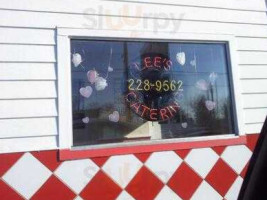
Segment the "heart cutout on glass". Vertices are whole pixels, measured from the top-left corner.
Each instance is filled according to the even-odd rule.
[[[84,87],[80,88],[79,93],[80,91],[80,93],[83,97],[88,98],[91,96],[92,92],[93,91],[91,86],[86,86],[88,87]]]
[[[80,54],[79,53],[76,53],[72,54],[72,61],[75,67],[78,67],[81,63],[82,62],[82,58]]]
[[[196,60],[191,60],[190,63],[191,66],[195,67],[196,65]]]
[[[202,79],[198,81],[197,80],[196,86],[198,89],[206,91],[204,90],[208,90],[209,86],[209,84],[207,83],[208,82]]]
[[[182,128],[187,128],[188,124],[187,122],[182,122],[184,123],[181,123]]]
[[[98,74],[96,70],[89,70],[87,73],[87,77],[89,82],[92,84],[94,84],[96,81],[99,75]]]
[[[118,122],[119,120],[119,112],[118,111],[114,111],[113,113],[109,115],[109,120],[112,122]]]
[[[108,68],[108,72],[113,72],[113,69],[110,65]]]
[[[176,59],[179,64],[183,66],[184,65],[186,61],[186,57],[184,52],[180,52],[176,54]]]
[[[97,77],[95,83],[95,88],[98,92],[99,91],[103,90],[108,86],[107,81],[105,78],[101,77]]]
[[[86,124],[89,123],[89,117],[84,117],[83,119],[82,117],[82,122]]]
[[[208,100],[205,102],[205,104],[206,108],[210,111],[214,109],[216,107],[216,103],[212,101]]]

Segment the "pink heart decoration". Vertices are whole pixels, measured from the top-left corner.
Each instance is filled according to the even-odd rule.
[[[208,100],[206,102],[205,100],[205,104],[206,108],[210,111],[212,110],[216,107],[216,103],[212,101]]]
[[[89,86],[85,87],[80,88],[80,90],[79,91],[82,96],[88,98],[91,96],[92,92],[93,91],[91,86]]]
[[[112,122],[118,122],[119,120],[119,112],[118,111],[114,111],[113,113],[109,115],[109,120]]]
[[[97,78],[98,78],[98,74],[96,70],[90,70],[87,72],[87,76],[88,80],[91,84],[95,83]]]
[[[82,122],[86,124],[89,123],[89,117],[84,117],[82,120]]]
[[[208,90],[209,85],[205,80],[201,79],[202,80],[197,81],[196,86],[198,89],[203,90]]]

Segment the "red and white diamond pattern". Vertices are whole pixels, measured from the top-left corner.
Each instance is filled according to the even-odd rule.
[[[21,200],[25,199],[40,200],[89,200],[93,199],[110,200],[201,200],[236,200],[256,141],[257,135],[250,135],[248,138],[248,144],[232,146],[170,151],[149,153],[134,154],[88,159],[68,161],[62,162],[58,161],[58,151],[47,151],[4,154],[0,154],[0,194],[1,200]]]

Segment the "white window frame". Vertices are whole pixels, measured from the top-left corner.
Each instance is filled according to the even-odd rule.
[[[242,96],[240,88],[240,79],[237,61],[237,51],[235,41],[235,35],[219,34],[180,33],[166,32],[156,34],[152,32],[143,31],[141,32],[135,31],[135,35],[132,31],[110,30],[97,30],[83,29],[61,28],[57,27],[57,51],[58,91],[58,100],[59,146],[60,149],[69,149],[73,148],[73,138],[72,115],[72,105],[71,82],[71,55],[70,40],[75,38],[80,39],[117,39],[134,41],[135,40],[152,40],[184,42],[201,42],[205,43],[212,42],[223,42],[227,44],[228,49],[227,54],[228,52],[229,79],[231,84],[231,90],[234,119],[236,133],[232,134],[212,136],[206,136],[163,140],[139,142],[133,142],[130,144],[143,144],[177,142],[200,141],[204,141],[218,139],[223,139],[236,138],[245,135],[243,119],[243,112]],[[87,149],[102,148],[108,147],[120,146],[120,143],[115,144],[93,145],[83,146]],[[123,143],[123,146],[128,144]]]

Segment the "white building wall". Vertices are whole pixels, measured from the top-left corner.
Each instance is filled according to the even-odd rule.
[[[266,6],[264,0],[168,0],[161,1],[155,0],[121,0],[117,1],[113,0],[102,1],[98,0],[8,0],[0,0],[0,152],[6,152],[14,148],[16,143],[16,151],[51,149],[58,147],[57,104],[57,66],[56,43],[56,27],[101,29],[132,30],[133,36],[137,36],[144,31],[154,31],[156,35],[168,31],[220,34],[231,34],[236,36],[238,63],[243,101],[243,110],[244,120],[246,133],[259,133],[267,113],[267,25]]]

